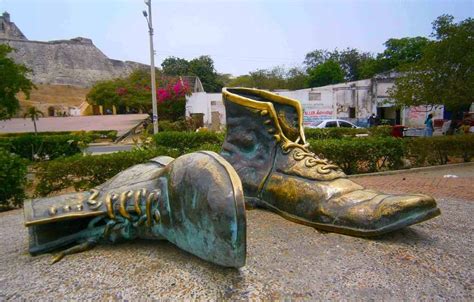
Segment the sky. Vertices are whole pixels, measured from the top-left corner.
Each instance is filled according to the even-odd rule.
[[[189,59],[203,55],[209,55],[213,58],[216,70],[221,73],[229,73],[235,76],[259,69],[270,68],[274,66],[292,67],[301,66],[306,53],[316,49],[343,49],[349,47],[375,53],[383,51],[383,43],[390,38],[429,36],[432,28],[431,22],[443,14],[451,14],[458,21],[474,16],[474,0],[433,0],[429,1],[385,0],[320,1],[316,0],[179,0],[170,1],[152,0],[152,13],[156,54],[155,61],[159,66],[164,58],[174,56]],[[79,36],[90,38],[97,47],[111,59],[135,61],[148,64],[150,60],[148,26],[141,12],[147,8],[143,0],[0,0],[0,12],[9,11],[12,20],[30,40],[45,41],[75,38]]]

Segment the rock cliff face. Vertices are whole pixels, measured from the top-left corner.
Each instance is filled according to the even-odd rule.
[[[45,42],[24,40],[6,39],[0,39],[0,43],[8,44],[17,50],[10,55],[16,62],[24,64],[28,67],[33,70],[31,78],[34,83],[43,84],[64,84],[84,87],[88,87],[101,80],[106,80],[126,76],[132,72],[135,68],[145,67],[147,66],[139,63],[126,61],[126,62],[110,59],[105,55],[94,45],[90,39],[82,38]]]
[[[17,50],[10,55],[16,62],[23,64],[32,69],[31,79],[35,83],[40,84],[71,85],[83,87],[90,87],[97,81],[110,79],[127,76],[136,68],[147,68],[148,66],[143,64],[127,61],[122,61],[110,59],[97,48],[90,39],[80,37],[69,40],[62,40],[46,42],[28,40],[10,19],[9,13],[4,13],[0,18],[0,44],[8,44]]]

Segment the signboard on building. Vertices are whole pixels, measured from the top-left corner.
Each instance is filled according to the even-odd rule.
[[[304,116],[303,123],[305,127],[314,127],[319,124],[322,120],[329,119],[333,118],[333,108],[321,103],[316,103],[312,104],[303,104]]]
[[[433,119],[443,119],[444,106],[438,106],[433,108],[432,106],[418,106],[416,107],[410,107],[406,108],[404,113],[405,117],[405,125],[409,127],[415,127],[424,128],[424,122],[429,113],[433,114]]]

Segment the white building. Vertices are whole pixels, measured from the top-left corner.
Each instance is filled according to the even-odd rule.
[[[304,110],[304,125],[308,127],[315,126],[320,120],[338,118],[348,120],[361,126],[366,126],[368,117],[374,112],[380,119],[386,120],[392,124],[400,124],[410,127],[424,127],[424,121],[428,113],[434,113],[434,119],[443,119],[443,107],[428,108],[424,106],[399,109],[394,106],[388,95],[388,91],[394,84],[394,80],[397,74],[392,72],[378,75],[374,78],[319,87],[290,91],[273,91],[278,94],[300,101]],[[188,116],[193,113],[204,113],[204,125],[214,125],[219,121],[220,125],[225,125],[225,110],[221,93],[214,93],[198,92],[191,95],[187,100],[186,115]]]

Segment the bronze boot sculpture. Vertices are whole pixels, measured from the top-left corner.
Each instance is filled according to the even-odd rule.
[[[419,194],[403,195],[389,195],[366,189],[346,178],[344,173],[336,166],[310,152],[306,144],[303,125],[303,115],[301,104],[295,100],[262,90],[243,88],[223,88],[223,97],[226,109],[227,133],[221,155],[232,164],[242,180],[246,201],[251,204],[269,209],[290,220],[324,230],[358,236],[373,236],[385,233],[432,218],[440,214],[435,201],[431,197]]]
[[[245,265],[246,253],[246,223],[244,199],[241,182],[233,167],[216,153],[203,151],[184,155],[174,160],[169,157],[158,157],[147,163],[134,166],[120,173],[102,185],[89,191],[27,201],[24,206],[25,222],[30,234],[30,252],[32,255],[67,248],[55,256],[54,263],[66,255],[86,250],[103,241],[114,242],[138,238],[151,239],[166,239],[180,248],[210,262],[227,267],[241,267]]]

